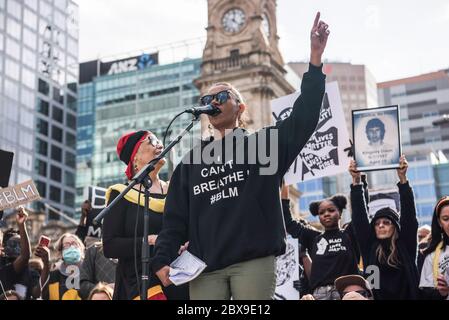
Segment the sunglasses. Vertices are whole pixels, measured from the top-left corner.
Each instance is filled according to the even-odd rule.
[[[392,221],[387,219],[377,219],[379,220],[375,221],[374,225],[377,227],[381,225],[382,224],[386,226],[390,226],[392,225]]]
[[[355,291],[343,292],[341,298],[342,298],[346,295],[351,292],[355,292],[359,294],[365,298],[367,298],[367,299],[371,297],[370,293],[368,291],[364,290],[357,290]]]
[[[201,105],[205,106],[210,104],[215,100],[221,105],[227,102],[227,101],[230,97],[230,92],[229,90],[226,90],[222,91],[212,95],[206,95],[200,98],[200,101]]]

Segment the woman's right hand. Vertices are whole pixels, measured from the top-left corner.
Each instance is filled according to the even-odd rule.
[[[349,171],[352,177],[353,181],[353,185],[362,183],[361,182],[361,172],[359,171],[357,171],[357,166],[355,160],[351,160],[350,162]]]
[[[157,235],[151,234],[153,235],[149,235],[148,237],[148,241],[149,245],[153,245],[154,246],[156,242],[157,238]]]
[[[169,278],[169,274],[170,268],[169,266],[165,266],[156,272],[156,276],[160,279],[161,283],[166,287],[172,284],[172,283]]]
[[[449,294],[449,285],[443,275],[439,275],[437,278],[437,289],[442,297],[447,297]]]

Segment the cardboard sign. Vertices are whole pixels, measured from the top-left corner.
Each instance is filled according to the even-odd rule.
[[[285,175],[285,181],[287,185],[323,177],[331,176],[346,172],[349,165],[350,160],[345,150],[351,147],[349,137],[337,82],[327,83],[318,124],[314,132],[298,156]],[[294,103],[301,93],[297,92],[271,101],[273,121],[275,122],[284,120],[290,116]]]
[[[34,183],[32,180],[30,180],[17,185],[7,188],[0,189],[0,210],[2,210],[19,207],[20,206],[34,201],[40,199],[40,196]]]
[[[101,239],[102,233],[101,225],[94,224],[93,221],[95,218],[102,210],[106,205],[106,198],[105,196],[107,189],[95,186],[88,186],[85,190],[84,196],[90,201],[92,208],[91,212],[87,216],[86,221],[87,233],[86,237],[89,237]]]
[[[371,221],[375,213],[379,210],[383,208],[388,207],[394,210],[399,213],[400,211],[400,197],[399,193],[397,189],[393,189],[389,190],[370,190],[369,195],[370,198],[368,206],[369,211],[368,212],[368,217],[370,221]]]
[[[274,298],[276,300],[299,300],[299,293],[294,287],[294,281],[299,280],[299,269],[298,244],[298,240],[291,237],[292,236],[287,236],[287,243],[286,252],[284,255],[276,257],[276,286]]]

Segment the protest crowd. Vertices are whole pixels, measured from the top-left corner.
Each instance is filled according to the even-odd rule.
[[[210,164],[193,165],[181,163],[175,170],[170,182],[161,180],[158,174],[166,160],[160,159],[150,174],[149,235],[147,241],[150,247],[150,271],[147,297],[152,300],[251,299],[272,300],[275,288],[275,258],[285,252],[285,241],[287,234],[298,240],[301,276],[295,285],[301,300],[449,300],[449,195],[435,203],[431,228],[418,228],[413,188],[407,177],[408,162],[404,154],[398,159],[397,186],[400,197],[400,210],[385,206],[376,211],[370,220],[368,216],[369,189],[376,186],[370,186],[365,173],[358,170],[356,161],[351,161],[347,173],[352,179],[349,197],[338,194],[309,204],[309,212],[318,218],[320,226],[315,227],[305,220],[296,220],[291,215],[288,188],[282,181],[284,175],[315,130],[319,116],[325,88],[321,59],[329,34],[328,25],[319,20],[318,13],[311,34],[311,56],[309,70],[304,76],[300,96],[295,103],[290,117],[254,134],[260,138],[262,131],[278,130],[279,143],[278,166],[276,174],[259,175],[259,164],[241,164],[230,161],[213,170]],[[80,222],[75,233],[64,233],[56,242],[48,243],[44,237],[32,248],[27,231],[27,209],[16,209],[14,228],[3,230],[0,236],[0,300],[135,300],[141,297],[141,258],[145,201],[142,185],[137,184],[124,198],[120,199],[103,221],[99,232],[91,233],[92,205],[87,199],[82,206]],[[220,115],[208,117],[217,134],[200,147],[222,145],[226,130],[230,129],[235,140],[249,136],[243,128],[244,99],[236,88],[227,83],[217,83],[201,98],[202,106],[213,105],[220,110]],[[135,131],[122,136],[117,143],[117,155],[126,166],[126,177],[129,182],[150,160],[157,158],[163,148],[161,141],[150,131]],[[203,273],[188,283],[175,286],[170,279],[170,263],[187,250],[207,263]],[[116,184],[106,191],[106,203],[111,203],[126,188],[126,184]],[[220,193],[212,199],[209,192],[216,184],[222,186],[233,185],[230,194]],[[351,221],[342,226],[342,214],[350,205]]]

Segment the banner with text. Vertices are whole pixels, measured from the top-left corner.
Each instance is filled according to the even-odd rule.
[[[347,154],[346,149],[351,147],[339,91],[337,81],[327,84],[317,128],[285,175],[285,181],[288,185],[326,176],[332,176],[340,173],[347,172],[350,159]],[[300,96],[300,92],[292,94],[271,101],[272,116],[275,123],[284,120],[289,117],[296,99]]]
[[[34,183],[32,180],[27,181],[11,187],[0,189],[0,211],[12,208],[15,208],[20,206],[40,199],[40,196]]]

